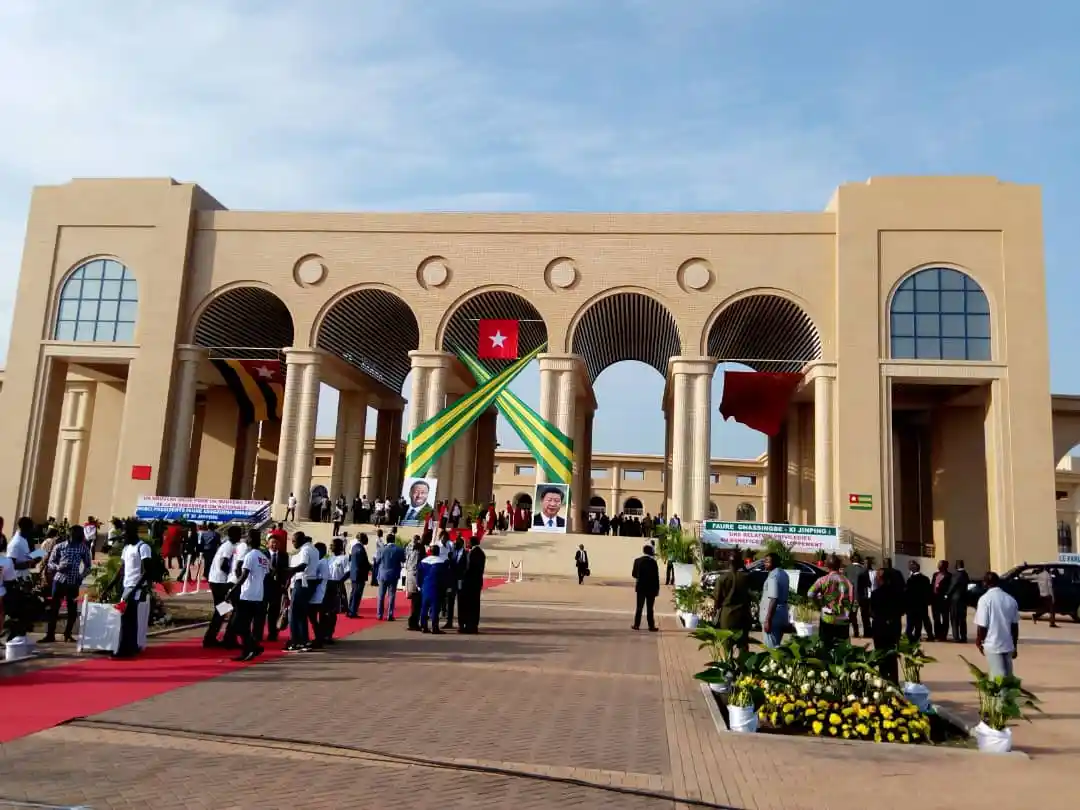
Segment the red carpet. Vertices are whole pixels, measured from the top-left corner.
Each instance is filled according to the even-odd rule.
[[[135,659],[113,659],[102,654],[68,664],[50,667],[20,675],[0,678],[0,744],[50,728],[75,718],[93,715],[284,656],[285,632],[278,642],[265,644],[265,653],[253,662],[241,663],[230,660],[237,652],[202,648],[201,638],[151,644]],[[354,620],[340,614],[335,637],[344,638],[375,626],[375,598],[361,601],[360,617]],[[500,585],[502,581],[486,580],[485,589]],[[399,593],[398,608],[403,603]]]

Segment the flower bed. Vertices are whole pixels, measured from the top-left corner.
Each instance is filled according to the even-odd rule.
[[[880,677],[877,670],[884,654],[845,642],[828,646],[816,637],[792,637],[778,649],[753,653],[746,651],[716,661],[696,677],[710,683],[724,683],[729,687],[713,695],[730,727],[729,702],[732,707],[755,707],[758,717],[758,732],[905,744],[934,743],[970,744],[967,732],[934,712],[924,713],[905,698],[900,687]]]

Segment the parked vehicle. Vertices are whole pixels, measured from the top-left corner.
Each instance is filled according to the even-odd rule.
[[[1080,564],[1072,563],[1052,562],[1054,563],[1025,564],[1012,569],[1000,577],[1000,587],[1016,599],[1020,611],[1033,612],[1041,608],[1041,603],[1036,576],[1045,569],[1049,569],[1052,576],[1056,613],[1071,616],[1072,620],[1080,623]],[[981,581],[970,584],[968,591],[968,603],[974,607],[985,591]]]
[[[795,568],[800,571],[799,580],[795,591],[804,596],[815,581],[826,574],[826,570],[811,563],[796,561]],[[763,588],[768,574],[764,566],[764,560],[758,560],[747,568],[752,590],[760,592]],[[716,581],[723,571],[712,571],[702,575],[702,585],[705,590],[710,593],[715,589]]]

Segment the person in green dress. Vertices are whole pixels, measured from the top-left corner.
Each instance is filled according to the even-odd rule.
[[[744,649],[748,647],[752,616],[750,585],[743,560],[735,553],[729,563],[729,570],[719,577],[716,584],[715,601],[718,628],[742,632],[736,645]]]

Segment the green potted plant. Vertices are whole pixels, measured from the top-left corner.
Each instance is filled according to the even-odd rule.
[[[756,733],[758,726],[758,708],[764,700],[764,691],[758,678],[748,672],[740,675],[733,681],[726,697],[729,730],[738,733]]]
[[[699,584],[692,583],[688,585],[675,587],[674,601],[678,617],[685,627],[692,630],[696,628],[700,620],[700,612],[706,595]]]
[[[1021,679],[1014,676],[992,676],[961,656],[975,679],[973,683],[978,693],[980,706],[980,722],[972,731],[980,751],[987,753],[1007,753],[1012,750],[1012,721],[1022,719],[1030,721],[1025,710],[1039,711],[1036,696],[1022,687]]]
[[[901,668],[904,681],[902,689],[904,696],[924,713],[928,712],[931,704],[929,688],[921,682],[921,673],[924,666],[931,663],[936,663],[936,659],[926,655],[923,651],[919,640],[911,640],[905,636],[901,638],[898,650],[901,660]]]
[[[741,633],[733,630],[714,627],[710,625],[697,626],[691,635],[700,642],[699,650],[708,651],[709,661],[704,671],[694,677],[709,684],[712,691],[723,694],[727,691],[736,673],[736,665],[735,644]]]
[[[792,610],[791,615],[794,628],[797,636],[802,637],[810,637],[817,634],[817,624],[819,616],[817,606],[809,599],[802,595],[792,592],[789,596],[789,604]]]
[[[673,565],[675,588],[687,586],[693,583],[700,554],[700,548],[698,540],[693,536],[678,530],[669,530],[665,543],[665,560]]]

